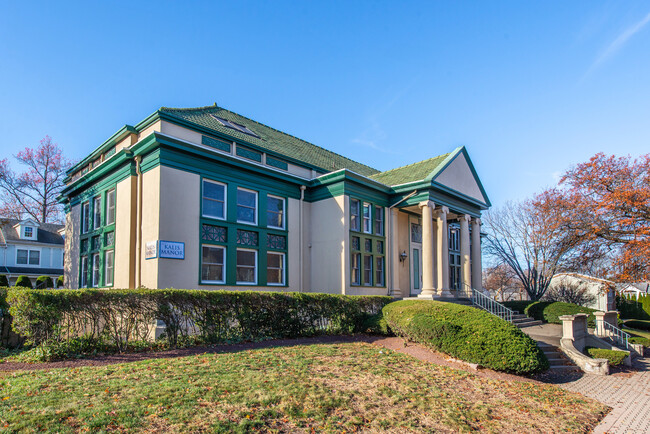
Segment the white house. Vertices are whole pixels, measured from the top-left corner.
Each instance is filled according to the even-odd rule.
[[[565,286],[578,288],[585,291],[587,295],[591,295],[595,301],[584,306],[602,311],[615,310],[615,290],[616,284],[611,281],[577,273],[559,273],[553,276],[549,289],[551,291],[563,285]]]

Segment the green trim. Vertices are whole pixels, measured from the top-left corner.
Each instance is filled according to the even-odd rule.
[[[266,164],[273,167],[283,170],[287,171],[288,169],[288,165],[286,162],[267,155],[266,160]]]
[[[262,153],[237,145],[236,148],[236,155],[245,158],[258,162],[262,162]]]
[[[203,135],[202,136],[202,144],[208,146],[212,147],[221,151],[230,153],[231,151],[232,144]]]
[[[348,209],[351,209],[351,204],[354,199],[360,201],[359,216],[359,231],[351,229],[351,223],[348,237],[349,245],[348,253],[350,270],[350,285],[356,287],[379,288],[387,288],[386,275],[386,266],[387,246],[385,232],[386,234],[386,208],[382,205],[374,203],[357,196],[348,196]],[[360,280],[360,284],[353,283],[352,276],[352,255],[356,253],[361,253],[361,260],[359,264]],[[372,256],[371,285],[365,285],[364,273],[365,272],[363,258],[368,255]],[[363,232],[363,206],[364,202],[370,204],[370,228],[372,233]],[[376,277],[376,260],[377,256],[383,258],[383,285],[376,285],[374,281]],[[376,217],[377,207],[380,207],[383,213],[382,226],[382,235],[378,235],[374,233],[374,224]],[[352,237],[358,237],[360,240],[360,250],[353,249]],[[377,253],[377,241],[383,242],[383,253]],[[370,252],[365,251],[365,243],[370,240],[371,248]],[[352,213],[347,216],[349,222],[351,221]]]
[[[72,174],[88,164],[104,152],[104,150],[122,140],[128,135],[139,132],[133,126],[125,125],[94,150],[86,157],[66,171],[66,175]]]

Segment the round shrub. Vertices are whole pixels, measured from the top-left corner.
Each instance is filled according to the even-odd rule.
[[[48,276],[44,276],[44,275],[38,277],[36,283],[36,288],[39,289],[43,289],[52,288],[54,287],[53,280]]]
[[[594,347],[585,347],[585,352],[591,357],[595,359],[608,359],[610,366],[617,366],[623,363],[624,359],[630,354],[628,352],[596,348]]]
[[[6,276],[7,275],[0,275],[0,287],[8,287],[8,280]]]
[[[17,280],[15,286],[18,287],[22,287],[32,289],[32,285],[31,281],[27,276],[23,275],[22,275],[17,278]]]
[[[510,301],[502,302],[502,304],[512,310],[516,311],[520,313],[524,313],[525,309],[530,305],[534,303],[535,303],[535,301],[527,300],[513,300],[515,301]]]
[[[528,374],[548,369],[548,361],[535,342],[514,325],[484,311],[472,307],[434,301],[412,300],[405,300],[387,304],[383,309],[384,318],[393,332],[400,336],[430,347],[459,359],[493,369],[520,374]]]
[[[589,327],[595,327],[595,318],[593,314],[597,310],[569,303],[561,302],[539,301],[529,305],[524,312],[527,316],[531,317],[536,320],[540,320],[548,323],[561,324],[562,322],[558,317],[565,315],[573,315],[581,313],[588,314],[587,322]]]
[[[629,328],[640,330],[650,331],[650,321],[636,320],[628,320],[624,322],[624,325]]]
[[[64,276],[59,276],[57,279],[56,283],[56,287],[59,288],[63,288],[64,286]]]
[[[645,347],[650,348],[650,338],[646,338],[637,336],[633,336],[628,339],[629,344],[630,343],[643,345]]]

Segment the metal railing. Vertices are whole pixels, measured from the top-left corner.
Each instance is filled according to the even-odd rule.
[[[606,333],[614,342],[619,344],[627,350],[629,349],[629,341],[630,335],[624,331],[606,322],[602,322]]]
[[[513,322],[513,311],[489,296],[471,287],[466,287],[472,290],[470,298],[472,304],[494,315],[511,323]]]

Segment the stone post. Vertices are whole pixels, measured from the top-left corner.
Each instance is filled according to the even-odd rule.
[[[574,347],[579,351],[583,351],[584,350],[586,338],[588,333],[587,326],[587,314],[577,314],[573,315],[563,315],[558,318],[562,321],[563,329],[563,334],[562,338],[573,340]]]
[[[423,284],[422,290],[418,297],[423,298],[432,299],[435,294],[433,275],[434,254],[433,237],[433,219],[432,212],[434,205],[432,201],[424,201],[419,203],[422,213],[422,260]]]
[[[442,207],[436,210],[436,226],[437,230],[436,241],[436,256],[437,260],[436,264],[437,270],[437,286],[438,296],[443,297],[453,297],[449,289],[449,259],[448,236],[447,216],[449,212],[448,207]]]
[[[482,262],[481,239],[480,233],[481,229],[481,220],[478,218],[473,218],[471,223],[472,225],[472,231],[471,236],[472,240],[471,247],[471,257],[472,279],[471,284],[473,288],[482,293]]]

